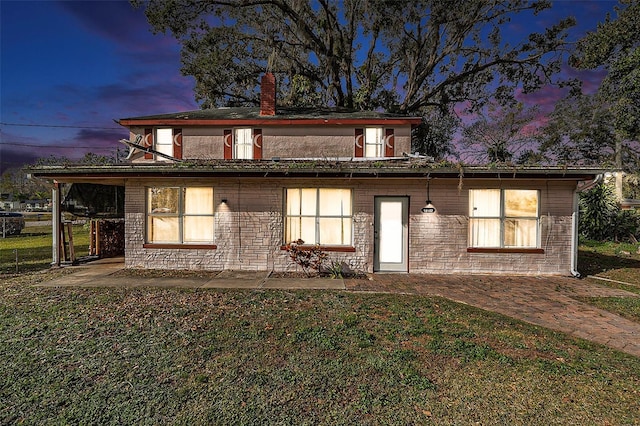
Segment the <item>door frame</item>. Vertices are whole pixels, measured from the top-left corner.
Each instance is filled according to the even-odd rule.
[[[408,272],[409,268],[409,206],[410,196],[399,196],[391,195],[389,196],[374,196],[374,235],[373,242],[374,272]],[[381,234],[380,209],[381,203],[385,201],[400,201],[402,204],[402,246],[403,250],[402,257],[402,261],[397,263],[393,262],[381,262],[380,255],[380,238]]]

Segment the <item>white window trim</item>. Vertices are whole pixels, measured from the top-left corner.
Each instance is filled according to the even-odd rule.
[[[481,249],[485,248],[490,249],[533,249],[540,248],[541,243],[540,218],[540,190],[524,188],[475,188],[469,190],[469,219],[468,242],[468,247]],[[505,222],[510,219],[527,220],[536,220],[536,244],[533,246],[515,246],[505,245]],[[526,191],[537,191],[537,216],[506,216],[505,211],[505,191],[517,191],[519,190]],[[472,211],[473,207],[471,201],[472,200],[471,193],[474,190],[496,190],[500,191],[500,202],[499,216],[472,216]],[[482,219],[499,220],[500,227],[499,246],[485,246],[473,245],[473,224],[474,220],[484,220]]]
[[[286,240],[288,221],[292,218],[304,218],[302,217],[314,218],[315,228],[315,242],[305,241],[305,245],[337,246],[338,247],[353,247],[354,237],[354,222],[353,218],[354,214],[353,207],[354,207],[353,190],[350,188],[346,188],[306,187],[292,187],[284,189],[284,222],[283,237]],[[320,189],[335,189],[348,190],[350,193],[349,201],[350,199],[351,214],[347,215],[320,215]],[[328,244],[319,241],[320,237],[320,219],[324,219],[326,218],[332,218],[347,219],[351,221],[350,233],[348,237],[349,241],[348,243],[338,244]],[[304,214],[292,215],[288,214],[288,206],[287,191],[292,190],[301,190],[304,189],[314,189],[316,192],[316,210],[315,215],[302,215]],[[291,243],[292,241],[285,241],[285,244]],[[346,240],[343,233],[342,241]]]
[[[172,127],[158,127],[154,129],[154,136],[153,140],[154,144],[153,149],[166,155],[173,157],[174,153],[173,147],[174,141],[174,132]],[[159,132],[164,130],[169,130],[169,144],[165,143],[160,144]],[[169,159],[163,157],[158,155],[154,155],[154,159],[157,161],[169,161]],[[168,150],[160,147],[169,147]]]
[[[250,127],[237,127],[232,129],[233,149],[233,159],[254,159],[253,149],[254,141],[254,129]],[[241,144],[238,143],[237,132],[240,131],[249,131],[250,133],[249,141]],[[238,154],[238,147],[243,146],[244,148],[248,147],[249,153],[249,157],[240,157]]]
[[[365,127],[363,131],[364,146],[363,149],[363,156],[366,158],[380,158],[384,157],[385,143],[385,129],[382,127]],[[380,134],[376,141],[373,143],[369,142],[370,140],[367,136],[367,130],[378,130]],[[367,147],[376,147],[374,148],[377,152],[377,155],[371,156],[367,155]]]
[[[145,244],[151,244],[172,245],[174,244],[187,246],[192,245],[214,244],[215,236],[215,223],[216,215],[215,204],[212,206],[212,214],[185,214],[185,208],[184,195],[186,188],[193,188],[197,186],[155,186],[153,187],[145,187]],[[149,193],[153,188],[168,189],[178,189],[178,205],[176,213],[154,213],[150,212],[149,199]],[[154,217],[174,217],[178,219],[178,241],[151,241],[149,233],[149,221]],[[211,217],[213,221],[213,226],[211,232],[211,240],[191,242],[189,241],[185,242],[184,229],[184,217]],[[215,200],[215,189],[207,186],[203,188],[212,188],[212,200]]]

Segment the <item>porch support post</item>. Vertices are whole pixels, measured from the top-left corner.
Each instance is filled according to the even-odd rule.
[[[60,249],[61,221],[61,206],[60,183],[54,180],[54,185],[52,191],[52,258],[51,267],[60,267],[61,264]]]

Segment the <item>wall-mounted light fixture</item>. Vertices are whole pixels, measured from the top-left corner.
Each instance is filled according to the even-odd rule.
[[[435,207],[432,203],[430,199],[430,182],[431,178],[427,176],[427,198],[425,206],[421,209],[422,213],[433,213],[437,212]]]
[[[223,204],[227,204],[227,200],[228,201],[226,198],[222,198],[224,199],[221,199],[221,203]]]

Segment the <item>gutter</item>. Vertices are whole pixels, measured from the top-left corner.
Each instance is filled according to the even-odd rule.
[[[571,251],[571,268],[570,273],[576,278],[580,278],[581,274],[577,269],[578,249],[579,241],[578,229],[579,225],[579,193],[589,190],[598,184],[603,178],[603,174],[598,174],[592,181],[585,183],[581,181],[577,184],[573,194],[572,230]]]

